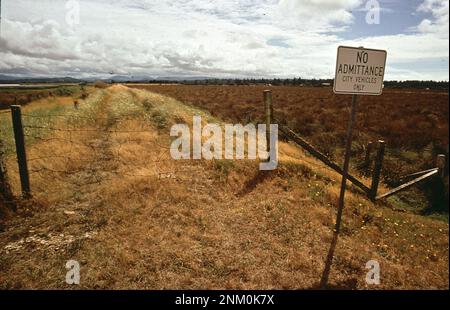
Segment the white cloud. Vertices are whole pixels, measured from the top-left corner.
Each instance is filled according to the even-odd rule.
[[[364,2],[361,0],[281,0],[279,4],[280,9],[284,16],[296,16],[304,23],[306,22],[310,27],[312,23],[316,27],[318,23],[328,25],[333,22],[338,22],[344,24],[348,24],[353,22],[354,18],[351,12],[354,9],[358,8]]]
[[[146,0],[125,1],[87,0],[80,1],[81,8],[80,25],[72,29],[65,22],[65,1],[32,0],[18,0],[4,4],[3,39],[0,43],[0,73],[13,73],[43,75],[67,75],[78,76],[118,74],[161,76],[203,75],[212,76],[276,76],[331,77],[334,70],[336,47],[341,44],[385,48],[389,51],[389,63],[392,69],[388,71],[388,78],[398,78],[424,76],[412,66],[410,71],[394,67],[423,60],[448,59],[448,1],[427,0],[416,10],[430,15],[429,21],[424,21],[410,33],[397,35],[370,37],[347,41],[340,39],[341,32],[354,22],[353,11],[360,10],[363,0],[244,0],[217,1],[213,0],[186,0],[168,1]],[[429,71],[427,78],[448,79],[448,73]]]
[[[424,19],[417,27],[417,31],[424,33],[433,33],[448,39],[449,31],[449,0],[425,0],[417,9],[418,12],[431,13],[433,18],[434,19]]]
[[[74,58],[77,58],[76,52],[73,49],[74,39],[62,34],[60,25],[54,21],[50,20],[46,20],[41,23],[35,23],[35,24],[19,22],[5,21],[4,28],[5,31],[10,31],[15,35],[7,37],[9,39],[3,42],[4,46],[3,47],[13,54],[33,57],[38,58],[47,58],[57,60],[62,60]]]

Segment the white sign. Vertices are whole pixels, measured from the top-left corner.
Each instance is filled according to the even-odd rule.
[[[380,95],[382,94],[385,71],[387,52],[383,50],[379,50],[360,48],[348,47],[340,46],[338,49],[336,72],[334,86],[334,92],[337,94],[375,95]]]

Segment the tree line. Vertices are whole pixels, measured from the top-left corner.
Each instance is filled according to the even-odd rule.
[[[214,79],[206,79],[174,80],[155,80],[145,81],[146,83],[155,84],[173,84],[196,85],[232,85],[236,86],[241,85],[245,85],[249,86],[254,85],[291,86],[302,86],[325,87],[332,86],[335,80],[331,79],[305,79],[301,78],[281,79],[277,78],[273,79],[267,79],[263,78],[259,79],[221,79],[218,78]],[[385,87],[390,88],[405,88],[437,90],[442,90],[449,91],[449,81],[420,81],[416,80],[404,81],[393,81],[385,81]]]

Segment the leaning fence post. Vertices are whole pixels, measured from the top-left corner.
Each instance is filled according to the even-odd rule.
[[[443,179],[445,178],[445,174],[446,160],[446,156],[442,154],[439,154],[437,158],[437,167],[439,170],[439,176]]]
[[[271,127],[273,114],[273,104],[272,91],[268,90],[264,91],[265,112],[266,133],[266,142],[267,152],[270,154]]]
[[[380,181],[381,173],[383,167],[383,163],[385,154],[385,145],[386,145],[385,141],[380,140],[379,142],[378,140],[378,147],[372,178],[372,184],[371,188],[370,197],[373,200],[377,199],[376,198],[378,193],[378,189]]]
[[[11,106],[13,126],[16,149],[17,158],[18,162],[22,193],[25,199],[31,196],[30,184],[27,163],[26,151],[25,146],[25,142],[22,122],[21,107],[17,105]]]

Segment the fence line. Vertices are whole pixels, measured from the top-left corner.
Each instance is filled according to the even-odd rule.
[[[416,179],[402,185],[386,193],[376,197],[376,200],[379,200],[387,198],[392,196],[413,186],[419,183],[437,175],[439,170],[437,168],[430,172],[429,172],[422,176]]]
[[[23,128],[34,129],[47,130],[51,131],[70,132],[94,132],[113,133],[149,133],[149,130],[120,130],[100,129],[67,129],[50,127],[40,126],[33,126],[27,125],[29,126],[23,126]]]
[[[147,178],[151,178],[158,177],[164,175],[173,175],[179,173],[201,171],[204,169],[201,167],[198,168],[181,170],[179,169],[176,170],[164,171],[151,174],[139,174],[126,172],[119,170],[112,170],[102,171],[103,173],[108,174],[123,175],[130,176]],[[40,167],[42,168],[32,171],[34,173],[39,173],[44,171],[56,174],[73,174],[79,172],[85,171],[86,169],[63,170],[57,170],[45,167]],[[138,167],[140,166],[135,166]]]
[[[332,169],[342,175],[344,173],[342,168],[337,164],[332,161],[326,156],[320,152],[290,129],[282,124],[280,127],[281,132],[289,139],[297,144],[306,150],[312,155]],[[369,187],[364,184],[355,177],[349,174],[348,179],[355,185],[361,189],[368,195],[370,191]]]
[[[123,130],[103,128],[62,128],[55,126],[33,125],[22,125],[22,117],[38,119],[65,118],[69,119],[106,120],[113,120],[117,122],[108,127],[118,126],[120,122],[128,119],[134,120],[143,115],[133,114],[105,117],[89,117],[72,114],[58,114],[40,115],[22,114],[19,106],[11,106],[11,110],[18,162],[23,196],[30,195],[30,188],[28,162],[35,162],[47,160],[54,158],[64,159],[68,162],[80,160],[70,156],[55,153],[51,155],[27,159],[25,144],[25,137],[29,137],[44,143],[59,141],[70,144],[70,154],[72,154],[73,148],[76,145],[88,148],[94,152],[94,156],[99,160],[103,160],[120,163],[126,167],[144,168],[138,165],[130,165],[128,161],[121,156],[122,146],[133,142],[141,144],[146,143],[154,145],[160,149],[170,149],[170,147],[161,145],[155,141],[146,139],[126,138],[122,142],[114,141],[118,145],[117,152],[110,150],[111,154],[103,158],[98,156],[98,151],[92,143],[85,143],[72,140],[72,133],[81,132],[91,132],[115,134],[127,134],[150,133],[150,129],[132,130]],[[437,175],[443,178],[445,173],[446,159],[444,155],[439,155],[437,165],[439,167],[408,175],[403,179],[419,176],[416,179],[402,185],[382,195],[378,195],[378,190],[381,179],[385,149],[385,141],[379,141],[376,155],[373,161],[371,154],[375,144],[371,143],[367,146],[363,167],[368,168],[375,160],[375,166],[372,173],[372,183],[370,187],[366,185],[356,177],[349,174],[348,178],[354,185],[358,187],[371,199],[376,201],[390,196]],[[279,127],[282,134],[289,140],[294,142],[328,167],[342,175],[344,171],[340,166],[318,150],[288,127],[280,124]],[[265,121],[269,125],[274,119],[273,99],[271,91],[264,91]],[[36,136],[24,131],[24,129],[68,133],[69,138]],[[45,166],[30,171],[31,175],[44,171],[55,173],[74,173],[80,170],[68,171],[55,170]],[[156,164],[165,161],[160,153],[155,161],[147,162],[145,164]],[[124,172],[119,172],[123,175],[128,175],[144,177],[154,177],[162,174],[142,175],[131,174]],[[267,126],[267,137],[270,142],[270,126]],[[109,173],[119,173],[118,169]],[[0,113],[8,113],[8,111],[0,111]],[[175,173],[180,171],[168,172]]]
[[[46,143],[50,143],[56,141],[58,141],[70,143],[74,145],[84,146],[86,147],[90,147],[91,149],[95,149],[93,146],[85,143],[77,142],[70,140],[72,139],[58,138],[43,138],[43,137],[26,134],[24,134],[26,138],[27,137],[32,138],[41,142],[44,144]]]
[[[117,120],[121,121],[128,120],[133,120],[140,115],[131,114],[128,114],[116,116],[101,117],[95,116],[90,117],[88,116],[83,116],[75,114],[59,114],[37,115],[27,114],[23,113],[22,116],[30,118],[40,119],[43,118],[69,118],[67,119],[74,118],[78,119],[95,120]],[[10,111],[6,111],[7,114]]]
[[[401,177],[400,180],[404,180],[415,177],[418,177],[433,171],[438,169],[436,168],[431,168],[433,169],[429,169],[424,171],[414,173]]]
[[[364,184],[354,176],[348,173],[348,180],[358,187],[374,202],[390,197],[402,191],[404,191],[421,182],[423,182],[439,175],[442,180],[445,176],[445,170],[446,159],[445,155],[439,155],[440,161],[440,167],[430,169],[426,171],[418,172],[402,178],[403,179],[408,177],[421,176],[416,179],[401,185],[397,188],[393,189],[382,195],[378,195],[379,183],[380,185],[385,149],[385,141],[378,141],[379,146],[375,162],[375,167],[372,176],[372,184],[370,188]],[[338,165],[332,161],[325,155],[320,152],[290,129],[283,125],[279,125],[281,132],[289,139],[310,153],[314,157],[322,162],[328,167],[342,175],[344,170]],[[367,162],[367,154],[364,165],[370,166],[370,160]]]
[[[374,202],[391,196],[407,189],[414,185],[432,178],[438,175],[442,180],[445,176],[446,156],[442,154],[438,155],[437,163],[437,167],[423,172],[419,172],[411,175],[414,176],[419,175],[420,177],[402,185],[382,195],[378,195],[379,185],[381,181],[381,177],[385,153],[386,143],[381,140],[378,143],[377,153],[374,160],[375,164],[372,174],[372,183],[370,188],[355,177],[349,174],[346,175],[349,181],[358,187]],[[314,157],[322,162],[327,166],[342,175],[344,174],[344,170],[340,166],[318,150],[312,145],[289,128],[277,120],[281,133],[289,140],[293,141],[299,146],[304,149]],[[264,91],[264,97],[266,116],[266,122],[273,117],[273,103],[271,91]],[[364,162],[362,166],[368,168],[372,161],[371,154],[374,148],[374,143],[371,142],[367,147]]]
[[[103,174],[129,176],[143,178],[177,179],[179,181],[183,179],[176,174],[199,171],[203,168],[177,169],[170,171],[158,171],[158,164],[168,161],[170,153],[160,151],[153,155],[155,160],[145,161],[145,165],[133,164],[122,155],[123,147],[131,143],[154,146],[159,150],[170,150],[170,146],[166,146],[146,137],[142,138],[136,137],[123,136],[119,134],[128,134],[151,133],[151,129],[120,130],[100,127],[80,128],[63,128],[59,126],[34,124],[22,124],[22,118],[40,119],[44,120],[55,118],[77,119],[96,120],[113,120],[117,122],[140,119],[144,115],[130,114],[111,117],[87,117],[74,114],[58,114],[40,115],[22,114],[19,105],[10,108],[13,116],[13,125],[22,136],[23,144],[17,136],[15,145],[24,147],[16,150],[19,160],[19,166],[23,168],[24,163],[26,168],[26,174],[20,174],[23,194],[29,193],[29,175],[40,175],[44,172],[54,174],[72,174],[86,170],[99,171]],[[36,140],[43,144],[56,142],[60,141],[71,148],[61,152],[54,152],[36,157],[26,159],[25,137]],[[85,142],[73,137],[73,133],[79,133],[86,132],[107,133],[113,135],[115,149],[109,149],[106,154],[91,141]],[[72,156],[75,146],[89,148],[89,159],[86,163],[80,162],[80,158]],[[60,164],[69,166],[70,162],[75,162],[74,168],[68,169],[60,169],[51,167],[44,162],[54,159],[61,159]],[[114,166],[120,164],[119,168],[112,170],[103,170],[99,167],[89,168],[97,161],[103,161],[107,164]],[[146,169],[154,172],[148,173],[133,173],[132,170]],[[50,132],[58,132],[62,135],[50,135]],[[27,163],[32,163],[32,169],[28,170]],[[36,135],[34,131],[41,132]],[[146,125],[141,123],[141,128]]]
[[[45,119],[58,118],[97,120],[101,119],[108,120],[125,121],[124,117],[129,117],[129,120],[134,120],[141,115],[129,114],[124,116],[110,117],[85,117],[72,114],[32,115],[21,113],[20,106],[11,107],[11,113],[17,117],[13,118],[13,123],[19,130],[18,131],[22,136],[34,139],[44,143],[48,143],[59,141],[70,144],[70,148],[69,154],[73,154],[72,150],[75,145],[86,147],[95,152],[89,154],[98,160],[102,160],[101,155],[105,155],[90,143],[84,143],[80,141],[75,141],[72,137],[72,133],[77,132],[95,132],[117,134],[150,133],[150,129],[142,130],[117,130],[101,128],[88,129],[72,128],[61,128],[54,126],[30,125],[24,125],[21,117],[47,120]],[[110,163],[116,162],[126,166],[121,169],[101,171],[111,175],[116,174],[144,178],[176,179],[178,181],[191,181],[187,179],[184,180],[175,174],[199,171],[203,168],[175,169],[171,171],[165,171],[148,174],[127,172],[126,170],[130,170],[142,168],[149,168],[141,165],[133,165],[121,156],[121,152],[123,145],[134,142],[154,145],[161,149],[169,150],[170,146],[164,146],[154,141],[146,139],[124,138],[118,137],[122,142],[114,141],[118,146],[117,152],[113,151],[108,155],[103,158]],[[46,172],[56,174],[70,174],[80,172],[86,170],[86,166],[75,169],[60,170],[51,168],[47,166],[43,166],[29,170],[26,168],[27,175],[21,175],[22,188],[24,195],[29,193],[29,185],[24,187],[24,183],[29,183],[29,175],[41,174],[42,172]],[[19,156],[25,158],[19,161],[19,167],[24,163],[43,161],[58,158],[67,161],[79,161],[79,158],[75,158],[67,155],[54,153],[50,155],[27,159],[26,155],[24,139],[22,144],[16,136],[16,145],[23,145],[23,149],[15,151]],[[35,130],[60,132],[68,134],[70,138],[37,136],[23,131]],[[150,162],[146,160],[146,164],[156,164],[161,163],[167,160],[168,153],[156,154],[156,159]],[[157,167],[153,167],[152,170],[157,170]],[[91,170],[102,170],[95,168]],[[8,111],[3,112],[8,114]]]
[[[128,169],[145,168],[141,165],[134,165],[129,163],[127,159],[123,158],[120,153],[122,153],[119,146],[119,150],[106,155],[100,151],[94,150],[94,154],[91,153],[96,160],[103,160],[108,162],[112,164],[115,163],[119,163],[123,165]],[[65,159],[68,164],[71,161],[75,162],[79,162],[81,160],[78,158],[54,153],[48,156],[38,157],[29,159],[28,162],[33,162],[41,160],[46,160],[56,158]],[[81,171],[83,169],[67,170],[55,170],[44,166],[39,169],[30,170],[31,175],[32,174],[40,172],[44,170],[54,172],[70,174]],[[161,153],[156,155],[156,159],[151,161],[144,162],[148,165],[161,163],[167,161],[169,155],[165,153]],[[92,163],[91,161],[87,164]]]
[[[77,142],[70,139],[62,138],[45,138],[38,136],[32,135],[25,133],[24,136],[38,140],[43,143],[50,143],[56,141],[68,142],[75,145],[84,146],[88,147],[92,149],[95,149],[95,147],[87,143]],[[171,147],[162,145],[156,141],[139,139],[127,139],[122,143],[120,143],[120,145],[124,145],[123,144],[132,142],[136,143],[140,143],[144,141],[149,144],[155,145],[156,146],[162,149],[165,149],[170,150],[170,148]]]

